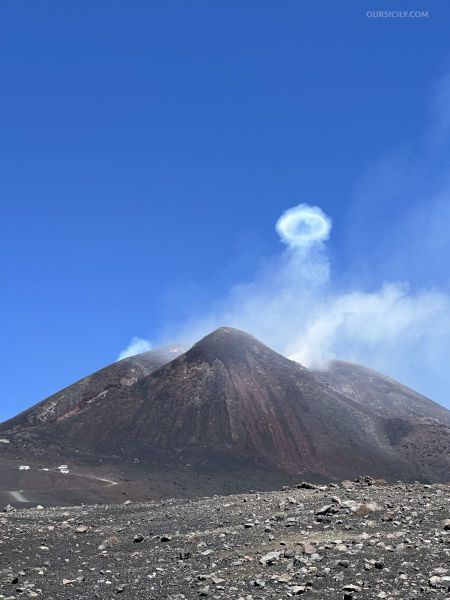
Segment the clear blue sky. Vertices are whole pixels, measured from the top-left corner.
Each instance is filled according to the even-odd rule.
[[[433,97],[449,66],[450,5],[443,1],[396,1],[395,8],[428,9],[429,19],[369,19],[365,13],[379,3],[363,1],[186,0],[164,2],[3,0],[0,5],[0,26],[1,378],[0,419],[6,418],[77,379],[114,360],[134,334],[157,341],[168,322],[181,322],[201,305],[210,306],[236,282],[250,278],[263,257],[275,255],[280,245],[273,224],[284,209],[300,202],[318,204],[333,220],[332,252],[334,268],[342,271],[342,281],[353,278],[359,264],[368,264],[396,234],[393,225],[415,200],[409,192],[393,197],[383,189],[370,198],[379,162],[393,151],[400,162],[412,152],[420,164],[420,145],[433,127]],[[434,250],[430,261],[412,260],[396,246],[395,261],[381,259],[364,273],[365,285],[380,285],[385,278],[407,279],[415,286],[447,286],[449,279],[448,258]],[[434,163],[449,158],[444,141]],[[440,173],[432,173],[437,187]]]

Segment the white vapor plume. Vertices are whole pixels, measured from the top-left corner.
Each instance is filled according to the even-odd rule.
[[[300,337],[287,346],[285,352],[290,358],[308,366],[326,368],[326,358],[335,356],[358,362],[368,363],[381,370],[391,370],[394,363],[400,363],[405,357],[405,350],[411,351],[414,346],[422,360],[430,341],[434,347],[441,346],[444,351],[446,333],[450,324],[450,300],[445,294],[435,291],[421,291],[412,295],[407,284],[391,283],[383,285],[380,290],[371,293],[353,292],[326,299],[319,309],[306,324]]]
[[[355,197],[342,204],[340,226],[344,228],[345,250],[345,266],[340,262],[337,274],[331,270],[327,242],[331,233],[331,220],[319,207],[300,204],[283,212],[275,226],[285,249],[260,269],[249,283],[234,286],[226,297],[206,317],[194,318],[185,326],[183,338],[194,341],[218,326],[228,325],[246,330],[283,354],[309,367],[326,368],[330,359],[337,358],[360,363],[381,371],[418,390],[450,408],[450,375],[448,369],[450,353],[450,201],[450,110],[450,73],[441,79],[432,102],[428,126],[415,144],[390,150],[355,180]]]
[[[340,223],[344,229],[346,265],[336,275],[331,269],[327,241],[331,235],[332,221],[321,208],[303,203],[284,211],[275,224],[284,249],[260,268],[250,282],[237,285],[208,312],[199,302],[199,313],[183,324],[175,323],[163,336],[164,342],[179,339],[194,342],[220,326],[231,326],[248,331],[282,354],[311,368],[325,368],[332,358],[356,362],[378,370],[450,407],[448,362],[450,355],[450,246],[450,174],[448,167],[450,156],[450,75],[443,79],[434,103],[432,123],[413,149],[392,151],[366,171],[356,187],[356,197],[343,204]]]
[[[282,241],[292,248],[308,248],[313,245],[328,239],[331,229],[331,221],[319,207],[301,204],[287,210],[281,215],[276,224],[276,229]]]
[[[445,370],[444,360],[450,346],[450,298],[445,292],[432,289],[413,290],[407,282],[386,282],[377,289],[336,291],[336,286],[331,277],[326,243],[331,231],[331,220],[319,207],[301,204],[284,212],[276,224],[276,229],[286,247],[282,253],[263,268],[250,283],[237,285],[211,315],[189,322],[182,331],[182,338],[195,341],[218,326],[227,325],[248,331],[279,352],[309,368],[324,369],[333,358],[352,361],[372,367],[420,389],[420,381],[413,378],[412,373],[423,371],[429,378],[436,372]]]
[[[150,341],[142,338],[137,337],[133,337],[127,347],[122,351],[120,353],[117,360],[119,360],[142,353],[151,350],[153,346]]]

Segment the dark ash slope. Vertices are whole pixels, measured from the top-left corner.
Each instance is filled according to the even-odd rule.
[[[449,429],[445,422],[447,411],[390,380],[365,376],[367,370],[356,367],[338,372],[340,377],[314,373],[276,353],[252,336],[232,328],[221,328],[204,338],[185,353],[162,366],[159,355],[148,353],[139,359],[113,365],[114,376],[107,388],[101,371],[92,378],[94,383],[100,378],[101,385],[90,387],[89,397],[77,395],[77,402],[63,393],[40,405],[50,417],[36,417],[36,408],[6,425],[17,433],[29,433],[32,439],[98,456],[119,456],[126,460],[136,456],[143,462],[180,463],[220,470],[251,464],[292,474],[313,473],[329,478],[352,477],[364,472],[378,477],[439,480],[449,480]],[[386,385],[397,392],[386,393]],[[427,410],[434,417],[426,420]]]

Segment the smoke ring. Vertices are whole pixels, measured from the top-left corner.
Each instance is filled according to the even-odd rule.
[[[322,242],[328,239],[331,231],[331,220],[319,207],[306,204],[300,204],[287,210],[281,215],[276,224],[276,230],[284,243],[293,248],[306,248],[316,243]]]

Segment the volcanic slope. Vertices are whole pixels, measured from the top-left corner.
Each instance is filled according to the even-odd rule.
[[[109,396],[114,392],[125,391],[139,380],[181,354],[186,349],[176,345],[163,347],[117,361],[65,388],[0,425],[0,431],[10,430],[17,431],[52,423],[61,419],[67,419],[81,412],[94,403]]]
[[[138,457],[141,462],[159,461],[163,464],[189,463],[195,469],[206,468],[219,472],[240,467],[243,463],[293,474],[307,473],[331,479],[356,476],[364,472],[376,477],[418,479],[435,481],[450,479],[449,449],[450,429],[442,420],[426,423],[410,411],[381,412],[370,401],[366,403],[333,387],[322,375],[312,372],[276,353],[249,334],[230,328],[220,328],[204,338],[185,353],[130,385],[116,388],[105,398],[98,399],[85,409],[66,412],[64,417],[32,427],[34,435],[56,444],[106,456]],[[425,412],[430,401],[423,399]],[[421,404],[418,395],[414,402]]]
[[[450,411],[424,396],[388,377],[372,369],[353,363],[338,360],[330,361],[328,369],[316,372],[337,391],[382,415],[397,416],[427,422],[440,422],[450,425]]]

